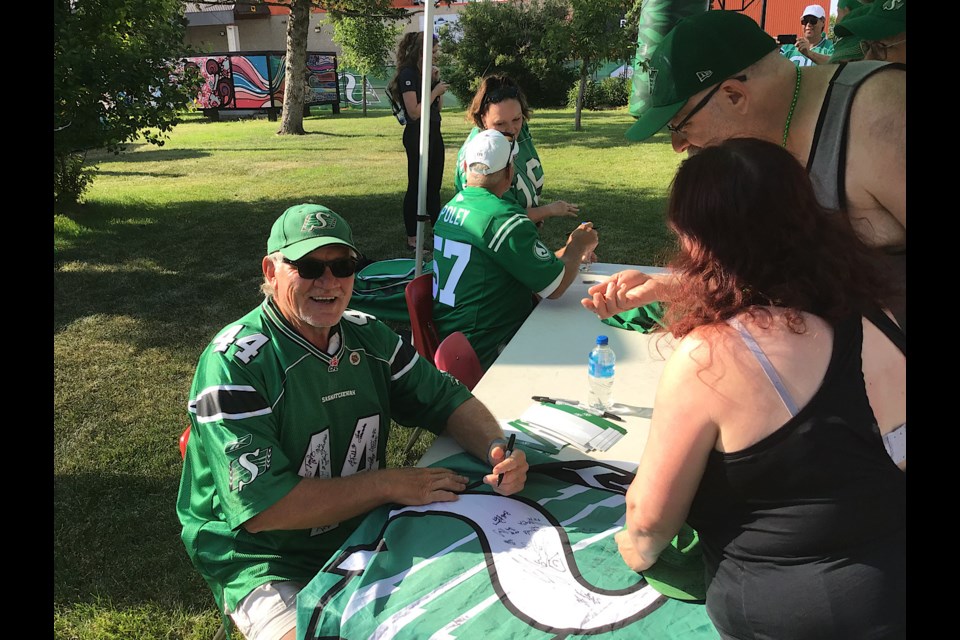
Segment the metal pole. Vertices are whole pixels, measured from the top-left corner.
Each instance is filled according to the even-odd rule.
[[[426,211],[426,196],[429,158],[429,153],[432,65],[434,0],[425,0],[424,9],[423,52],[421,70],[421,103],[420,126],[420,159],[417,206],[417,226],[415,276],[421,276],[425,222],[430,219]]]

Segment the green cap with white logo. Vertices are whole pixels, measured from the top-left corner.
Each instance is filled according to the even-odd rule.
[[[288,208],[273,224],[267,246],[267,254],[279,251],[289,260],[297,260],[320,247],[335,244],[345,245],[360,254],[354,244],[350,227],[342,217],[324,206],[312,204],[302,204]]]
[[[636,123],[629,128],[626,135],[629,140],[642,141],[655,134],[677,114],[690,97],[729,78],[762,58],[778,47],[776,41],[762,30],[755,21],[739,12],[723,10],[709,10],[703,13],[683,18],[668,32],[649,60],[650,108],[641,114]]]
[[[906,0],[876,0],[867,6],[868,10],[855,16],[849,14],[842,21],[836,25],[834,30],[836,35],[844,37],[852,35],[865,40],[878,40],[895,36],[906,31]]]

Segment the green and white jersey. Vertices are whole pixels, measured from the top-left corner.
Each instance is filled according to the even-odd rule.
[[[625,464],[590,460],[556,462],[529,450],[530,467],[523,491],[503,497],[481,484],[462,493],[458,500],[415,507],[382,507],[372,512],[334,557],[297,596],[297,640],[380,638],[443,638],[447,639],[570,640],[717,640],[719,636],[702,605],[665,598],[622,561],[614,536],[625,525],[625,492],[634,477]],[[481,463],[461,453],[436,463],[474,479],[485,473]]]
[[[363,518],[309,530],[246,532],[242,523],[279,501],[304,477],[334,478],[385,467],[390,420],[439,432],[454,409],[472,396],[466,388],[419,357],[413,347],[374,317],[348,310],[331,333],[330,353],[322,352],[297,333],[269,299],[259,307],[223,329],[201,354],[191,389],[188,409],[191,427],[177,503],[177,513],[183,527],[181,536],[192,562],[209,585],[219,606],[233,609],[252,589],[269,580],[293,580],[306,584]]]
[[[502,199],[482,187],[466,187],[443,208],[434,227],[434,316],[440,338],[461,330],[468,338],[485,369],[489,367],[532,310],[534,292],[544,298],[553,293],[562,281],[565,265],[540,239],[536,227],[520,206]]]
[[[539,206],[539,200],[544,181],[544,174],[540,160],[532,140],[527,122],[524,122],[517,138],[518,151],[514,159],[514,180],[510,189],[501,197],[505,200],[519,204],[522,208],[526,209]],[[458,153],[457,166],[454,182],[455,193],[459,193],[466,185],[466,169],[463,159],[465,145],[481,130],[474,126]]]
[[[807,66],[813,66],[815,63],[801,53],[794,44],[781,45],[781,54],[792,61],[798,66],[804,67]],[[811,47],[812,52],[823,54],[829,57],[834,53],[834,45],[832,41],[825,37],[815,46]]]

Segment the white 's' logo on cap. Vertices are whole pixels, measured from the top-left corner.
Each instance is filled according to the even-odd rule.
[[[905,1],[906,0],[887,0],[882,7],[883,10],[896,10],[902,7]]]
[[[333,229],[336,225],[336,219],[327,213],[322,212],[308,214],[305,218],[301,230],[303,232],[309,232],[318,229]]]
[[[712,70],[707,70],[705,71],[700,71],[696,73],[698,79],[701,83],[705,80],[712,76],[713,73]]]

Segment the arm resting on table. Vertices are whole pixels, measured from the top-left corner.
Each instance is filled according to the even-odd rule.
[[[529,466],[522,451],[517,448],[509,458],[504,459],[504,446],[500,444],[490,447],[494,440],[503,439],[504,435],[498,422],[485,405],[474,397],[459,406],[448,419],[446,430],[463,449],[478,459],[485,461],[492,460],[496,462],[490,473],[484,476],[483,481],[495,488],[499,494],[510,495],[519,491],[523,488]],[[503,482],[497,487],[497,478],[500,473],[504,474]]]

